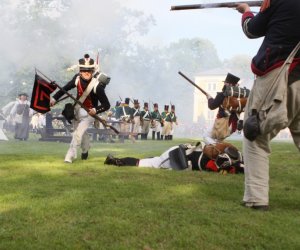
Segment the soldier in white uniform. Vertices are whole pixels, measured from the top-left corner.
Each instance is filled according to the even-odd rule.
[[[76,74],[71,81],[66,84],[63,88],[66,92],[76,87],[77,91],[77,99],[90,111],[87,112],[77,104],[75,106],[75,119],[71,120],[74,126],[74,130],[70,147],[65,157],[65,163],[72,163],[77,157],[77,147],[81,146],[82,151],[81,159],[85,161],[88,157],[88,151],[90,147],[90,139],[87,130],[94,122],[95,119],[91,116],[104,112],[110,108],[110,104],[108,99],[104,90],[110,79],[102,73],[96,74],[93,78],[93,74],[95,70],[95,64],[93,59],[87,54],[81,59],[79,59],[79,74]],[[64,95],[64,91],[60,90],[51,98],[50,105],[53,106],[60,97]],[[100,79],[99,75],[105,77]]]

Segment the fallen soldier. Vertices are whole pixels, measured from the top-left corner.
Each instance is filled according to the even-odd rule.
[[[189,169],[192,170],[209,171],[225,173],[244,173],[243,157],[240,151],[230,143],[222,142],[214,144],[209,144],[205,145],[202,141],[195,144],[180,144],[182,145],[172,147],[159,156],[141,159],[131,157],[117,158],[109,154],[104,163],[108,165],[123,166],[150,167],[156,168],[180,170],[185,170]]]

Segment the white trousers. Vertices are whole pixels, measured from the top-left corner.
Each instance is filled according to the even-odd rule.
[[[160,168],[171,169],[171,167],[169,157],[169,152],[179,147],[177,146],[175,146],[170,148],[159,156],[157,157],[141,159],[139,162],[139,167],[145,167]]]
[[[245,165],[245,187],[243,201],[257,204],[258,205],[269,205],[269,156],[271,152],[270,146],[270,142],[280,131],[280,129],[274,129],[272,133],[258,136],[255,140],[251,142],[244,137],[243,140],[243,153]],[[287,101],[288,117],[289,121],[288,126],[292,135],[295,144],[300,151],[300,81],[297,81],[288,87],[287,92]],[[264,83],[270,78],[274,79],[278,72],[279,71],[275,69],[265,76],[257,78],[252,89],[246,105],[245,114],[245,121],[247,118],[252,104],[255,103],[258,97],[265,94],[265,87]]]
[[[143,120],[143,125],[141,127],[141,134],[148,134],[149,133],[150,125],[150,120]]]
[[[170,135],[172,128],[172,122],[165,121],[164,124],[162,131],[162,135],[166,136]]]
[[[84,109],[80,108],[77,113],[76,116],[77,120],[73,120],[74,131],[72,137],[72,141],[71,141],[69,149],[65,157],[65,161],[70,162],[72,162],[72,160],[77,158],[77,148],[80,146],[82,150],[82,153],[87,153],[90,148],[90,141],[89,134],[86,132],[89,127],[93,124],[94,120],[94,118],[87,114],[87,113]]]
[[[140,121],[140,116],[135,116],[134,119],[134,124],[132,124],[133,127],[132,132],[137,134],[140,133],[141,128]]]

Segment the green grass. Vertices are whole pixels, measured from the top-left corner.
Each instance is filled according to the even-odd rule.
[[[244,208],[240,204],[243,194],[243,175],[224,175],[204,172],[174,171],[129,167],[113,167],[102,164],[108,152],[118,156],[144,157],[157,155],[172,146],[189,140],[177,140],[169,142],[144,142],[116,144],[93,143],[88,162],[79,160],[70,165],[62,163],[69,144],[51,142],[39,142],[35,137],[26,142],[0,142],[0,249],[300,249],[300,155],[292,143],[282,143],[276,142],[272,144],[270,192],[271,211],[262,212]],[[240,148],[241,142],[233,142]]]

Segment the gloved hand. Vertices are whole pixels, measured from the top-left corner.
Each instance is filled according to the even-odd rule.
[[[56,100],[53,98],[51,98],[50,101],[50,105],[51,107],[55,105],[56,104]]]

